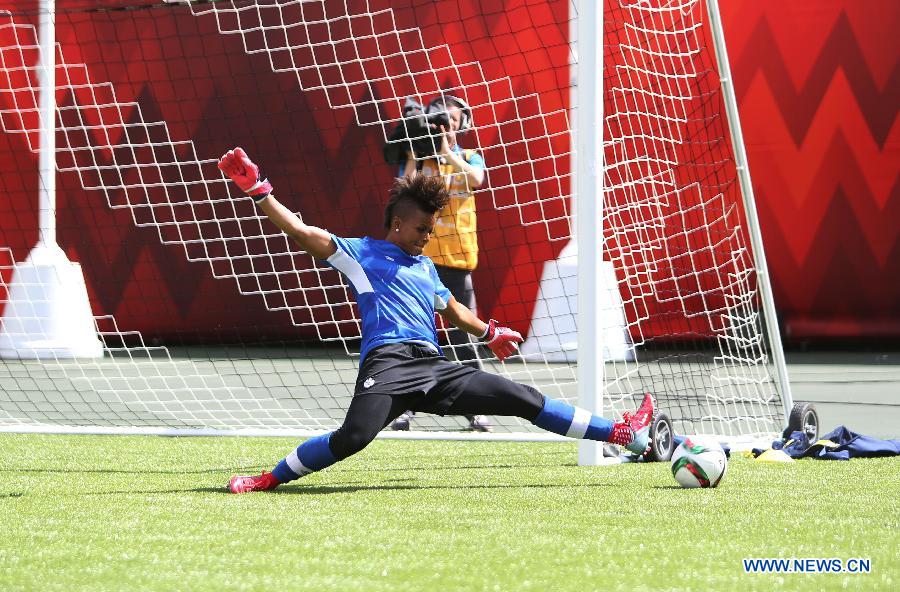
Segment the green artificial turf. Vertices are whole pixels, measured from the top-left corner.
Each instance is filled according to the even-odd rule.
[[[0,590],[258,590],[275,591],[312,590],[697,590],[900,589],[900,459],[855,460],[848,462],[801,461],[790,465],[770,465],[733,457],[724,483],[716,490],[681,490],[672,479],[667,464],[631,464],[608,467],[577,467],[575,444],[405,441],[378,441],[353,458],[270,493],[230,495],[223,489],[230,475],[268,469],[297,443],[287,439],[0,435]],[[870,574],[747,574],[740,560],[752,557],[871,558]]]

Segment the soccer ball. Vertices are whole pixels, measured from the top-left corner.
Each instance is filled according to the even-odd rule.
[[[727,459],[724,451],[720,445],[714,441],[687,437],[675,450],[671,459],[671,471],[676,480],[684,488],[708,488],[718,486],[727,471]]]

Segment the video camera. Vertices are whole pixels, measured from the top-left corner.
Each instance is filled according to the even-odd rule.
[[[471,127],[472,123],[471,109],[466,102],[456,96],[444,95],[435,98],[425,107],[411,98],[407,98],[402,111],[403,118],[390,135],[383,149],[384,158],[387,163],[398,165],[406,160],[410,151],[414,152],[417,158],[431,158],[439,152],[442,140],[441,126],[449,130],[450,120],[446,105],[449,103],[459,107],[462,113],[458,133],[462,133]]]

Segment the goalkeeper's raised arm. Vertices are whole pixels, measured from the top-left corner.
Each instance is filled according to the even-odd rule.
[[[255,201],[268,218],[290,237],[304,250],[317,259],[326,259],[335,253],[337,248],[329,232],[323,229],[303,223],[301,219],[274,198],[272,185],[267,179],[263,178],[257,165],[252,162],[242,148],[238,147],[222,155],[217,166],[243,191]]]

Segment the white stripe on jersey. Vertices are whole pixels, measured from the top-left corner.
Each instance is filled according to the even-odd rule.
[[[447,308],[448,302],[444,301],[442,297],[435,292],[433,301],[435,310],[443,310]]]
[[[361,265],[343,250],[339,249],[326,260],[333,266],[344,274],[349,280],[358,294],[374,292],[373,288]]]

